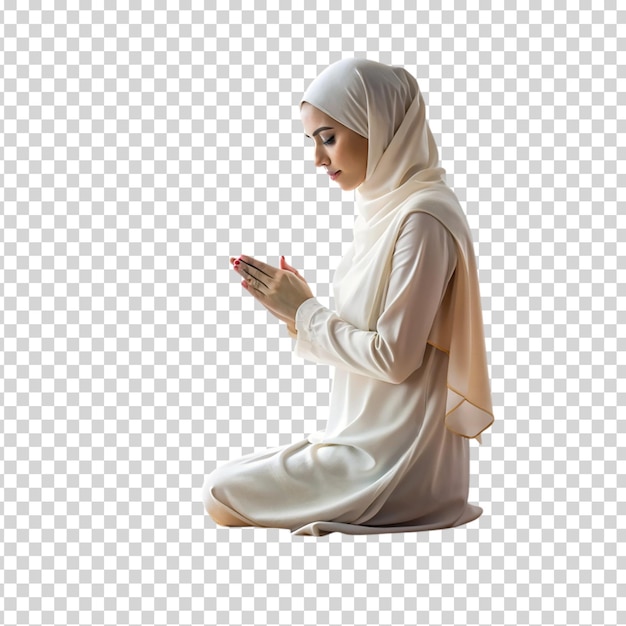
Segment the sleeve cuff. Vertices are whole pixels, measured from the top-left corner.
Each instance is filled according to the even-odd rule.
[[[297,339],[306,331],[310,330],[310,324],[312,316],[317,307],[313,305],[317,302],[314,298],[310,298],[302,303],[296,312],[296,315],[294,321],[295,333],[290,331],[289,326],[286,327],[290,338]]]
[[[315,313],[320,310],[325,308],[314,298],[309,298],[300,305],[296,312],[295,321],[295,325],[298,336],[308,341],[312,341],[312,319]]]
[[[310,359],[314,357],[314,334],[312,326],[312,320],[315,313],[326,309],[314,298],[310,298],[302,303],[296,312],[295,323],[297,334],[291,336],[295,339],[294,352],[298,357],[305,359]]]

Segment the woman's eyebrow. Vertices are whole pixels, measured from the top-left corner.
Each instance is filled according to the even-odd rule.
[[[311,137],[315,137],[316,135],[325,130],[333,129],[335,127],[321,127],[319,128],[313,132]],[[309,138],[310,138],[310,136],[305,134],[305,136]]]

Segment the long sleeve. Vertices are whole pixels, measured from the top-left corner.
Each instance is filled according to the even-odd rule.
[[[362,330],[342,319],[334,312],[320,304],[315,298],[308,299],[297,310],[295,322],[297,332],[294,349],[296,355],[308,360],[333,366],[390,383],[400,384],[421,365],[432,325],[456,265],[457,256],[454,239],[440,222],[428,214],[417,212],[409,215],[405,221],[395,245],[389,282],[383,309],[375,331]]]

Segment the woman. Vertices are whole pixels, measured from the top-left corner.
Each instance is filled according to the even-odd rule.
[[[279,269],[248,256],[230,259],[245,288],[287,326],[295,342],[295,353],[305,359],[336,366],[327,429],[288,446],[252,454],[218,468],[204,481],[203,498],[208,513],[220,525],[290,528],[296,534],[322,535],[335,531],[353,534],[415,531],[457,526],[477,518],[483,510],[467,502],[469,483],[469,438],[477,438],[493,421],[477,275],[470,230],[457,198],[444,181],[445,170],[437,166],[439,153],[425,118],[424,102],[415,79],[403,69],[361,59],[346,59],[330,66],[307,88],[300,105],[305,134],[314,142],[315,161],[344,191],[355,190],[357,214],[352,245],[336,270],[334,280],[335,313],[317,302],[305,280],[281,258]]]

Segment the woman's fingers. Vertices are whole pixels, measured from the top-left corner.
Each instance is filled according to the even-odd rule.
[[[245,281],[241,283],[246,288],[250,287],[256,290],[267,289],[272,277],[268,272],[264,272],[258,268],[262,265],[276,273],[276,269],[266,264],[251,257],[241,255],[238,257],[231,256],[229,260],[232,266],[240,275]]]
[[[252,276],[255,269],[270,277],[274,277],[276,274],[276,268],[252,257],[242,255],[238,257],[233,256],[229,257],[230,264],[236,267],[245,268],[246,265],[250,267],[249,272]],[[291,272],[303,281],[305,280],[300,274],[297,269],[287,263],[284,256],[281,256],[279,260],[279,269]],[[256,277],[263,279],[260,275]]]
[[[272,281],[279,280],[279,271],[287,271],[294,274],[300,279],[304,281],[296,269],[287,264],[282,256],[279,261],[279,269],[252,257],[242,256],[236,258],[232,256],[234,268],[245,278],[251,279],[252,284],[258,288],[260,284],[264,287],[269,288]]]
[[[298,308],[305,300],[314,297],[306,281],[294,271],[283,269],[284,258],[280,262],[281,267],[277,268],[252,258],[243,255],[232,261],[233,267],[242,279],[242,286],[246,289],[277,318],[288,323],[293,323]]]
[[[272,278],[258,270],[253,266],[240,261],[235,267],[238,272],[247,283],[255,289],[259,291],[268,289],[271,279]]]
[[[229,262],[234,268],[246,266],[256,269],[269,276],[271,276],[276,273],[277,269],[252,257],[241,255],[237,257],[233,256],[229,257]]]
[[[270,265],[252,257],[241,255],[238,259],[240,262],[240,267],[242,263],[252,268],[251,272],[255,270],[260,273],[270,277],[274,277],[278,271],[276,267]]]
[[[284,256],[281,256],[280,261],[280,269],[281,269],[292,272],[293,273],[299,278],[304,281],[305,279],[299,274],[298,270],[293,267],[286,262]]]
[[[298,274],[298,272],[295,268],[290,265],[285,261],[284,257],[281,257],[281,269],[286,269],[284,270],[290,271],[295,274]]]

